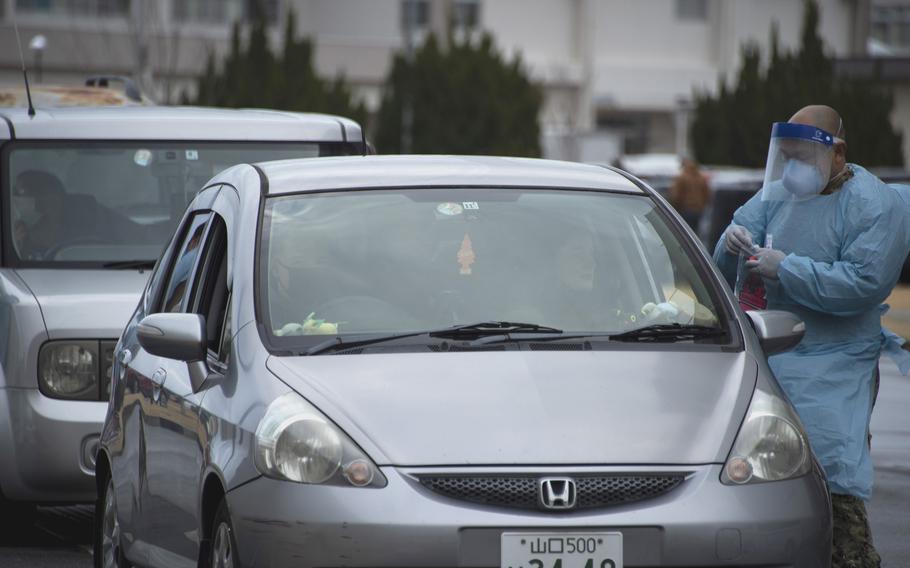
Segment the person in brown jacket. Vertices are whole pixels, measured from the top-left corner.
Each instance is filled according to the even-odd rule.
[[[693,160],[684,159],[682,163],[682,171],[675,179],[669,191],[668,199],[672,206],[678,211],[693,230],[697,232],[701,216],[710,198],[710,194],[706,179],[699,171],[698,166]]]

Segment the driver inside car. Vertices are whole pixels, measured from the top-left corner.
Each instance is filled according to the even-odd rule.
[[[571,331],[623,331],[656,324],[709,324],[714,316],[693,299],[694,294],[686,293],[685,286],[671,286],[672,290],[664,290],[664,297],[642,303],[627,296],[617,275],[623,271],[613,266],[622,259],[617,253],[604,250],[595,242],[594,233],[575,227],[558,231],[564,235],[558,242],[552,264],[552,277],[547,279],[548,283],[536,299],[522,302],[523,306],[510,315],[523,322],[544,324]]]
[[[64,229],[66,213],[64,200],[66,192],[60,180],[54,175],[39,170],[29,170],[18,175],[15,182],[12,205],[17,219],[14,223],[14,244],[22,258],[36,259],[43,258],[44,254],[65,240]]]
[[[61,252],[66,248],[78,246],[108,246],[118,243],[145,242],[147,228],[112,210],[98,204],[93,195],[68,193],[58,177],[48,172],[37,170],[26,170],[16,177],[13,191],[12,207],[14,215],[14,244],[21,259],[34,260],[68,260]]]

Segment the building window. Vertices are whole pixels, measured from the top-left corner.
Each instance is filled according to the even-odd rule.
[[[248,21],[252,19],[256,13],[257,5],[261,11],[267,24],[272,25],[276,24],[279,19],[281,8],[281,0],[245,0],[244,5],[244,19]]]
[[[707,0],[676,0],[676,17],[681,20],[703,21],[707,21]]]
[[[239,0],[182,0],[172,3],[173,11],[173,19],[178,22],[185,23],[222,24],[231,22],[239,18],[241,5]]]
[[[904,5],[877,5],[872,7],[870,26],[870,31],[873,38],[890,47],[905,49],[910,47],[910,6]]]
[[[26,14],[44,14],[74,16],[86,17],[125,16],[129,14],[130,0],[16,0],[15,6],[17,11]]]
[[[480,2],[477,0],[460,0],[453,3],[452,14],[453,24],[455,28],[466,29],[471,29],[478,28],[480,24]]]
[[[411,29],[421,29],[429,27],[430,15],[430,4],[428,0],[402,0],[401,4],[402,24],[402,28],[406,30]]]
[[[263,16],[266,23],[270,25],[277,23],[280,14],[281,0],[180,0],[173,3],[173,19],[178,22],[220,25],[232,23],[238,20],[249,22],[257,16],[257,12]]]

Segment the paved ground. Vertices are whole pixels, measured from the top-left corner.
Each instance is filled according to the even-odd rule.
[[[886,359],[881,362],[882,382],[872,421],[872,452],[875,465],[875,485],[869,511],[875,544],[882,557],[884,568],[904,568],[910,566],[910,510],[910,418],[907,413],[910,408],[910,378],[900,375],[895,365]]]
[[[39,508],[38,514],[34,522],[12,522],[0,532],[0,566],[5,568],[88,568],[92,566],[91,540],[92,528],[92,507],[69,507]]]
[[[884,325],[896,333],[906,338],[910,339],[910,285],[902,284],[897,286],[886,302],[890,305],[890,309],[885,315],[883,319]]]

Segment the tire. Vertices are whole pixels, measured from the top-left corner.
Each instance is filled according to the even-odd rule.
[[[95,528],[93,538],[93,552],[95,568],[126,568],[130,566],[123,553],[121,542],[120,528],[112,479],[108,476],[103,491],[99,494],[95,509]]]
[[[238,568],[237,548],[226,500],[222,498],[214,517],[212,524],[212,530],[207,565],[211,568]]]

